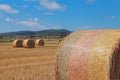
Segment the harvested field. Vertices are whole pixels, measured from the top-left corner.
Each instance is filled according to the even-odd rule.
[[[56,50],[58,46],[58,42],[52,41],[50,41],[46,43],[45,46],[41,47],[37,46],[37,47],[32,49],[20,48],[14,48],[12,47],[12,43],[0,43],[0,80],[9,80],[7,79],[12,80],[55,80],[55,66]]]

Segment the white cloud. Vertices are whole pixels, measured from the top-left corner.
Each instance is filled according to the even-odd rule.
[[[37,22],[38,20],[38,18],[29,18],[28,20],[30,21]]]
[[[94,3],[96,1],[94,0],[86,0],[88,4],[89,3]]]
[[[84,30],[85,29],[90,29],[94,27],[92,26],[82,26]]]
[[[35,8],[40,9],[41,9],[42,6],[44,8],[45,8],[49,10],[64,10],[64,7],[58,3],[57,2],[56,0],[23,0],[26,1],[36,1],[40,3],[40,5],[41,6],[40,8],[39,6],[34,6]]]
[[[52,25],[45,23],[42,22],[41,24],[36,16],[36,18],[30,18],[26,20],[21,20],[15,19],[8,17],[5,19],[5,21],[10,22],[14,24],[19,25],[26,27],[28,27],[32,29],[34,28],[35,29],[41,29],[41,30],[45,29],[49,29],[53,28],[53,29],[57,27],[55,26],[54,28],[54,25]]]
[[[44,29],[48,29],[48,28],[42,25],[38,22],[28,21],[20,21],[18,22],[17,23],[17,24],[29,27],[34,27]]]
[[[7,17],[5,20],[8,22],[13,22],[15,20],[12,18]]]
[[[55,15],[51,12],[46,12],[43,14],[48,15]]]
[[[19,24],[31,27],[38,27],[39,25],[39,23],[30,21],[21,21],[16,23]]]
[[[86,26],[81,25],[76,28],[78,29],[83,29],[81,30],[91,29],[96,28],[94,26],[90,26],[84,25]]]
[[[39,10],[40,10],[42,9],[43,8],[37,5],[34,6],[34,7]]]
[[[37,0],[23,0],[26,1],[39,1]]]
[[[7,17],[5,20],[5,21],[10,22],[14,24],[21,25],[27,27],[36,28],[45,29],[49,29],[47,27],[39,23],[41,22],[38,22],[38,18],[30,18],[27,20],[22,21],[20,20],[16,20],[12,18]]]
[[[34,21],[38,21],[38,18],[34,18]]]
[[[63,6],[62,6],[59,4],[54,0],[40,0],[41,7],[42,5],[43,7],[48,9],[49,10],[63,10],[64,9]]]
[[[18,10],[13,9],[10,5],[4,4],[0,4],[0,10],[1,10],[8,13],[15,14],[19,12]]]
[[[116,19],[118,17],[116,16],[106,16],[106,18],[112,19]]]

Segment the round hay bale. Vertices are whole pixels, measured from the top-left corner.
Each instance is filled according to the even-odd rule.
[[[58,42],[61,42],[63,40],[59,39]]]
[[[17,39],[19,40],[14,40],[13,43],[13,47],[18,48],[19,48],[23,47],[23,40]]]
[[[120,80],[120,30],[92,30],[88,31],[78,31],[73,33],[66,38],[65,39],[60,45],[58,50],[56,66],[56,76],[57,80]]]
[[[45,42],[44,40],[40,39],[39,39],[35,41],[35,44],[39,46],[44,46]]]
[[[26,48],[35,48],[35,44],[34,40],[31,39],[27,39],[23,41],[23,47]]]

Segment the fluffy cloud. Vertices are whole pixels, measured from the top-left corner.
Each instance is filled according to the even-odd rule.
[[[12,18],[7,17],[5,20],[8,22],[13,22],[15,20]]]
[[[40,0],[41,7],[42,5],[43,7],[48,9],[49,10],[60,10],[64,9],[63,6],[62,6],[59,4],[54,0]]]
[[[48,29],[48,28],[42,25],[38,22],[30,21],[20,21],[18,22],[17,23],[17,24],[29,27],[34,27],[42,29]]]
[[[81,25],[76,28],[78,29],[86,30],[89,29],[94,29],[96,27],[94,26],[89,26],[85,25]]]
[[[118,17],[116,16],[106,16],[106,18],[112,19],[116,19]]]
[[[37,0],[23,0],[26,1],[39,1]]]
[[[46,29],[49,29],[43,25],[39,23],[38,18],[30,18],[27,20],[21,21],[23,20],[16,20],[12,18],[7,17],[5,20],[5,21],[10,22],[14,24],[20,25],[28,27],[29,27],[33,28],[31,27],[35,28]]]
[[[44,22],[41,23],[38,19],[37,17],[33,18],[29,18],[25,20],[20,20],[8,17],[6,18],[5,19],[6,22],[11,22],[13,24],[24,26],[24,27],[28,27],[32,29],[41,29],[39,30],[48,29],[52,29],[50,28],[55,29],[56,27],[56,25],[52,25],[47,23],[42,23]],[[49,27],[48,28],[48,26],[49,26]]]
[[[15,14],[19,12],[18,10],[13,9],[10,5],[4,4],[0,4],[0,10],[1,10],[8,13]]]
[[[40,3],[40,6],[42,6],[40,7],[36,6],[35,6],[38,10],[38,8],[42,9],[40,8],[43,7],[44,8],[48,9],[49,10],[63,10],[65,8],[63,6],[56,2],[58,1],[55,0],[23,0],[26,1],[36,1]]]
[[[39,25],[39,23],[30,21],[20,21],[16,23],[19,24],[31,27],[38,27]]]
[[[34,7],[39,10],[40,10],[42,9],[43,8],[37,5],[34,6]]]
[[[54,13],[50,12],[46,12],[43,14],[48,15],[54,15]]]
[[[29,21],[37,22],[38,20],[38,18],[29,18]]]

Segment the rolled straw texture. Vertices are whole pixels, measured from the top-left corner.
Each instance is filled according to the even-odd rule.
[[[18,48],[19,48],[23,47],[23,40],[17,39],[19,40],[14,40],[13,43],[13,47]]]
[[[60,45],[57,53],[56,72],[56,79],[59,80],[120,80],[120,30],[90,30],[86,31],[77,31],[69,35]]]
[[[59,39],[58,42],[61,42],[63,40]]]
[[[44,46],[45,42],[44,40],[40,39],[39,39],[35,41],[35,44],[39,46]]]
[[[35,44],[34,40],[31,39],[27,39],[23,41],[23,47],[26,48],[35,48]]]

